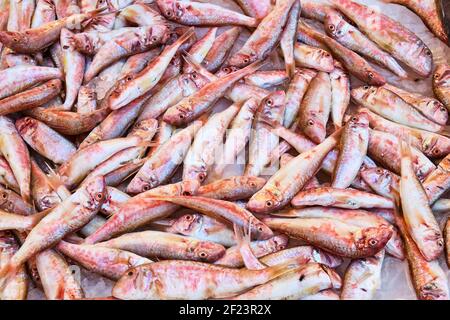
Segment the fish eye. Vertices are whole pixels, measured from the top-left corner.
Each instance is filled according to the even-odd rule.
[[[441,76],[437,73],[435,73],[434,78],[437,79]]]
[[[368,78],[371,79],[375,78],[374,77],[374,74],[371,72],[368,73]]]
[[[192,72],[191,77],[194,79],[198,78],[197,77],[197,73],[196,72]]]
[[[426,55],[431,56],[432,55],[431,51],[427,49],[425,52]]]
[[[369,245],[372,247],[376,246],[378,243],[379,242],[375,239],[370,239],[369,241]]]
[[[177,3],[176,6],[177,9],[179,10],[183,9],[182,8],[181,4]]]
[[[181,113],[179,116],[180,119],[183,119],[184,117],[183,113],[182,115]]]
[[[256,183],[252,181],[252,182],[249,183],[250,187],[255,188],[256,187]]]
[[[257,228],[259,232],[263,232],[263,228],[260,226]]]
[[[2,193],[1,197],[3,198],[1,199],[7,199],[8,197],[6,193]]]
[[[307,124],[311,126],[314,125],[314,121],[311,119],[309,120],[308,120]]]
[[[445,107],[441,106],[440,109],[441,112],[446,112],[447,110]]]
[[[438,149],[434,149],[433,152],[435,154],[439,154],[440,151]]]
[[[363,86],[364,91],[365,90],[368,90],[370,88],[368,87],[370,86],[367,85]]]
[[[273,202],[271,200],[267,200],[269,201],[266,201],[266,206],[268,207],[272,207],[273,206]],[[263,229],[260,227],[259,227],[259,229]],[[263,230],[259,230],[261,231]]]
[[[13,38],[14,43],[15,42],[18,42],[18,39],[17,38]]]
[[[376,171],[378,174],[382,174],[383,172],[384,171],[380,168],[376,169]]]
[[[153,36],[151,39],[152,42],[155,42],[159,39],[155,36]]]
[[[170,17],[172,14],[172,12],[171,11],[167,11],[166,14],[166,15]]]
[[[142,189],[143,191],[147,191],[150,190],[150,185],[147,184],[143,186]]]
[[[70,48],[69,47],[68,45],[64,45],[62,48],[66,50]]]
[[[333,25],[329,25],[329,29],[332,31],[336,30],[335,29],[335,26]]]
[[[206,177],[205,173],[199,173],[198,178],[199,176],[200,181],[203,181]]]
[[[207,253],[202,251],[202,252],[199,253],[200,258],[204,259],[208,256]]]
[[[130,271],[126,274],[131,277],[131,275],[132,277],[134,273],[133,272],[133,271]]]
[[[29,59],[26,55],[24,58],[25,61],[28,61]]]
[[[359,119],[355,116],[354,115],[351,119],[351,121],[356,121]]]
[[[249,63],[250,61],[250,59],[248,58],[244,58],[243,62],[245,63]]]
[[[185,218],[185,220],[189,221],[193,220],[193,216],[191,215],[186,215]]]
[[[192,195],[190,191],[183,191],[182,194],[184,196],[191,196]]]
[[[268,99],[267,98],[266,103],[268,106],[272,106],[273,104],[273,100],[272,99]]]
[[[100,192],[96,194],[96,199],[98,200],[102,200],[103,198],[103,193]]]

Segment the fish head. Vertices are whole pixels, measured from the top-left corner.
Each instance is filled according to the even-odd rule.
[[[247,203],[246,208],[251,211],[255,213],[267,213],[272,212],[280,208],[285,204],[283,198],[281,194],[277,189],[273,188],[264,188],[259,191],[253,195]]]
[[[227,65],[232,66],[239,68],[243,68],[252,63],[256,61],[258,57],[256,53],[253,52],[249,53],[238,52],[231,56],[227,62]]]
[[[33,134],[37,128],[38,124],[38,121],[33,118],[29,117],[25,117],[18,119],[15,123],[17,129],[21,135],[28,134]]]
[[[172,125],[179,126],[190,120],[194,114],[191,103],[191,101],[188,97],[187,99],[183,100],[174,106],[167,109],[163,116],[163,120],[167,122]]]
[[[437,64],[433,77],[433,85],[436,86],[449,86],[450,84],[450,68],[448,65],[444,64],[439,64],[438,66]]]
[[[0,31],[0,43],[2,43],[14,50],[15,45],[19,43],[21,44],[21,47],[25,47],[28,45],[29,41],[32,37],[29,37],[27,31],[23,32],[5,31]]]
[[[220,78],[236,71],[240,69],[239,68],[234,66],[227,66],[220,68],[220,69],[216,74],[217,77]]]
[[[138,136],[139,137],[144,141],[150,141],[152,138],[157,129],[158,125],[158,120],[150,118],[151,119],[145,119],[135,124],[131,130],[130,134],[134,136]]]
[[[362,252],[367,253],[367,255],[373,255],[385,247],[386,244],[392,236],[393,232],[393,228],[392,225],[378,225],[375,227],[371,227],[362,229],[361,233],[356,242],[356,246],[358,250]]]
[[[255,192],[259,191],[265,184],[267,180],[261,177],[249,176],[241,176],[243,177],[239,177],[239,184],[242,185]]]
[[[282,117],[284,114],[283,109],[284,111],[286,94],[283,90],[279,90],[270,94],[262,100],[259,108],[260,112],[259,116],[259,120],[271,126],[275,126],[281,123]]]
[[[12,201],[10,201],[10,193],[11,191],[6,189],[0,188],[0,208],[2,208],[7,211],[10,212],[14,205]]]
[[[171,227],[171,229],[177,232],[178,233],[185,235],[190,235],[195,234],[195,232],[201,228],[203,223],[203,216],[199,214],[195,213],[188,213],[181,216],[174,221]]]
[[[191,254],[193,259],[197,261],[208,262],[213,262],[217,260],[222,257],[225,253],[225,248],[221,245],[213,242],[207,241],[200,241],[192,248],[188,248]]]
[[[195,165],[190,166],[187,170],[183,172],[183,179],[186,180],[195,180],[201,183],[206,180],[207,174],[207,169],[208,171],[206,164],[201,161]]]
[[[337,39],[343,36],[345,31],[345,27],[347,26],[347,22],[344,20],[343,16],[336,11],[334,10],[328,10],[326,16],[324,20],[324,26],[327,33],[335,39]]]
[[[385,84],[386,82],[385,78],[379,73],[375,70],[370,67],[368,68],[364,68],[363,73],[362,72],[365,82],[366,83],[367,83],[374,86],[381,86]]]
[[[158,292],[159,282],[151,268],[151,264],[146,264],[133,268],[132,268],[125,272],[122,276],[116,283],[112,290],[112,295],[117,298],[124,300],[133,300],[154,299],[158,299]]]
[[[363,167],[360,172],[362,179],[372,188],[378,190],[383,190],[383,194],[387,194],[391,192],[391,188],[393,180],[394,179],[392,174],[389,170],[379,167],[371,168]]]
[[[319,115],[315,112],[309,112],[308,115],[305,120],[304,127],[304,132],[314,143],[318,144],[322,142],[325,138],[326,136],[326,129],[322,122],[318,119]]]
[[[158,6],[162,14],[168,19],[172,21],[178,21],[182,18],[185,13],[186,9],[186,5],[183,2],[179,1],[166,0],[164,1],[157,1]]]
[[[260,240],[267,240],[274,236],[273,232],[267,225],[260,221],[255,219],[253,219],[251,225],[251,234],[255,239]]]
[[[198,189],[200,186],[200,185],[199,181],[195,180],[186,180],[179,183],[179,187],[178,191],[176,195],[187,196],[192,196],[196,194]]]
[[[446,107],[439,101],[435,99],[425,99],[427,100],[425,103],[424,110],[433,110],[433,119],[435,119],[435,121],[439,121],[439,123],[447,123],[448,117],[448,111]]]
[[[152,172],[146,172],[146,174],[144,175],[136,175],[130,182],[127,187],[127,192],[134,194],[138,194],[139,193],[148,191],[156,187],[160,184],[160,182],[155,172],[151,171]]]
[[[368,85],[364,85],[356,88],[353,88],[351,91],[351,96],[356,102],[360,104],[367,99],[367,97],[376,92],[376,88],[373,87]]]
[[[52,192],[50,193],[45,195],[36,200],[36,204],[39,209],[39,210],[43,211],[48,209],[54,207],[61,202],[61,200],[58,195],[54,192]]]
[[[419,297],[424,300],[448,300],[449,297],[447,284],[443,281],[439,279],[434,279],[424,284],[424,285],[418,288],[419,293]]]
[[[145,30],[146,32],[145,37],[146,41],[144,41],[148,44],[156,45],[163,42],[166,38],[166,37],[168,30],[167,26],[163,24],[155,24]]]
[[[367,113],[365,112],[360,112],[356,114],[354,114],[351,118],[350,116],[349,123],[350,127],[355,130],[360,129],[367,129],[369,126],[369,117]]]
[[[75,49],[85,54],[89,55],[93,55],[95,54],[96,44],[93,39],[91,39],[87,33],[80,33],[78,34],[74,34],[71,39],[72,45]]]
[[[281,235],[276,235],[269,239],[269,245],[273,252],[275,252],[283,250],[286,248],[289,241],[289,237],[283,234],[279,234]]]
[[[179,37],[180,37],[188,31],[189,31],[189,27],[181,26],[174,26],[170,27],[170,32],[167,33],[165,39],[162,40],[167,44],[170,45],[177,41]],[[178,51],[179,52],[187,51],[197,40],[195,33],[181,45]]]
[[[4,55],[4,60],[7,66],[9,67],[13,67],[18,65],[22,65],[26,64],[31,65],[37,65],[37,61],[30,56],[26,54],[21,54],[12,53]]]
[[[103,203],[107,197],[107,191],[106,184],[105,180],[103,176],[96,176],[91,178],[83,184],[85,190],[89,197],[88,203],[91,207],[95,208],[99,208]]]

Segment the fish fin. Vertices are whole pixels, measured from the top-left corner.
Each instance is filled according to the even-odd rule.
[[[66,187],[61,176],[59,176],[47,162],[44,163],[46,164],[48,171],[48,175],[47,175],[49,183],[53,190],[57,193],[61,200],[65,200],[66,198],[70,196],[70,192]]]
[[[194,27],[190,27],[187,31],[178,38],[174,44],[180,44],[180,45],[186,41],[192,36],[195,34],[194,29]]]
[[[299,263],[294,260],[289,260],[284,263],[266,268],[262,271],[267,271],[269,274],[270,281],[271,280],[296,269],[299,267]]]
[[[446,137],[450,137],[450,126],[446,125],[448,126],[443,126],[443,130],[442,128],[438,133]]]
[[[165,226],[170,227],[174,225],[175,219],[158,219],[160,220],[152,221],[152,225]]]
[[[251,219],[250,220],[248,229],[243,228],[235,224],[233,224],[234,233],[239,250],[245,265],[247,269],[252,270],[259,270],[264,269],[267,267],[260,263],[258,259],[253,253],[250,245],[251,237],[251,224],[252,226]]]
[[[34,214],[30,216],[32,218],[33,222],[33,227],[42,220],[45,216],[51,212],[54,208],[49,208],[45,210],[40,212],[34,213]]]

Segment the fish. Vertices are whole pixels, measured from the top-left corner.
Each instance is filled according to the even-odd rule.
[[[121,234],[134,229],[142,225],[148,224],[152,221],[165,218],[177,210],[177,206],[165,201],[155,199],[151,196],[167,195],[194,194],[200,185],[197,181],[185,181],[158,187],[132,197],[120,204],[119,211],[110,217],[105,224],[85,239],[85,244],[92,244],[109,239],[117,234]]]
[[[250,85],[257,86],[261,88],[269,88],[274,86],[278,86],[284,84],[289,78],[287,72],[284,70],[269,70],[265,71],[257,71],[252,74],[248,75],[244,78],[244,82]]]
[[[377,131],[382,131],[394,135],[398,138],[407,141],[408,139],[413,147],[421,151],[427,156],[431,158],[438,158],[447,155],[450,151],[450,139],[442,135],[424,130],[412,128],[408,126],[399,124],[386,119],[365,108],[360,108],[359,111],[366,113],[369,117],[369,124],[371,128]]]
[[[247,75],[252,73],[259,69],[265,63],[261,62],[256,62],[244,68],[231,73],[207,84],[191,95],[184,98],[176,104],[168,108],[163,117],[163,120],[175,126],[179,126],[191,122],[210,110],[217,101],[238,81]]]
[[[204,182],[212,168],[216,157],[216,153],[222,142],[226,130],[229,124],[239,111],[243,103],[235,103],[224,110],[211,116],[206,122],[196,133],[192,143],[185,156],[183,163],[183,169],[182,180],[196,180],[200,183]]]
[[[15,124],[19,133],[26,143],[36,151],[48,159],[57,164],[62,164],[68,161],[76,151],[75,145],[57,132],[52,129],[45,124],[31,117],[24,117],[17,120]]]
[[[188,297],[194,300],[231,297],[245,290],[267,282],[284,274],[295,267],[289,264],[270,267],[262,270],[235,269],[198,262],[192,261],[167,260],[144,265],[131,269],[121,277],[113,288],[113,296],[120,299],[144,299],[148,300],[165,299],[182,299]]]
[[[86,244],[74,244],[64,241],[60,241],[55,247],[66,256],[75,261],[88,270],[98,273],[113,280],[117,280],[128,270],[133,267],[145,264],[151,263],[152,261],[148,259],[124,250],[117,249]]]
[[[450,69],[449,65],[445,64],[438,64],[433,74],[433,78],[432,82],[433,86],[433,90],[438,99],[445,105],[448,110],[450,110],[450,83],[449,79]]]
[[[371,300],[374,298],[376,291],[381,287],[381,270],[385,254],[383,249],[372,257],[352,260],[345,273],[341,295],[341,300]]]
[[[35,259],[36,263],[36,269],[39,275],[39,278],[42,284],[43,290],[48,300],[71,300],[80,299],[85,297],[83,290],[76,278],[71,267],[64,258],[63,256],[53,249],[48,249],[37,254]]]
[[[301,16],[310,19],[316,20],[322,22],[323,22],[325,18],[328,11],[332,9],[330,6],[323,3],[318,3],[314,0],[303,0],[302,3],[302,9]]]
[[[301,299],[307,296],[318,293],[319,291],[331,288],[341,288],[341,280],[339,275],[333,270],[319,264],[311,263],[312,264],[307,264],[278,277],[264,284],[258,286],[244,293],[232,298],[232,300],[294,300]]]
[[[402,141],[395,136],[384,132],[374,130],[370,130],[369,137],[369,143],[368,152],[369,156],[379,163],[385,168],[397,174],[401,174],[401,160],[400,145]],[[422,182],[430,173],[436,169],[436,166],[421,152],[413,147],[411,147],[412,163],[414,171],[417,176]]]
[[[21,196],[14,191],[6,188],[0,185],[0,209],[8,212],[25,216],[31,215],[35,213],[33,206],[31,204],[24,201]]]
[[[226,247],[230,247],[237,244],[234,237],[233,230],[227,225],[218,220],[217,220],[206,215],[195,213],[184,213],[179,218],[175,218],[168,222],[168,226],[163,227],[163,231],[193,237],[200,240],[207,241],[211,241],[222,245]]]
[[[60,93],[62,85],[61,81],[58,79],[54,79],[46,82],[42,84],[7,97],[0,100],[0,115],[2,116],[41,106],[50,101],[54,98]]]
[[[0,230],[31,230],[39,221],[43,216],[40,214],[24,216],[19,214],[6,212],[7,211],[0,210]]]
[[[394,194],[399,192],[400,182],[400,177],[394,173],[386,169],[379,167],[373,168],[363,168],[361,171],[361,177],[370,187],[374,191],[378,194],[386,198],[393,198],[393,191]]]
[[[154,25],[146,27],[141,27],[136,30],[127,32],[110,40],[103,45],[94,56],[92,61],[84,74],[84,82],[86,83],[90,81],[103,69],[114,62],[122,58],[147,51],[161,44],[167,32],[167,27],[164,25]]]
[[[393,57],[379,47],[354,26],[347,22],[343,16],[338,12],[334,10],[328,10],[324,20],[324,28],[328,35],[345,47],[358,53],[381,66],[390,71],[402,79],[407,79],[408,74]]]
[[[441,10],[443,10],[442,7],[441,0],[427,0],[423,1],[413,0],[383,0],[384,2],[389,3],[401,5],[406,7],[420,17],[423,22],[433,34],[443,42],[448,44],[449,42],[448,34],[446,32]]]
[[[349,0],[332,0],[332,6],[336,8],[340,11],[356,25],[364,34],[381,48],[385,50],[395,58],[404,63],[422,78],[426,78],[431,74],[433,67],[433,55],[431,51],[418,36],[398,22],[377,11],[365,6]],[[376,20],[376,24],[371,22]]]
[[[258,23],[257,19],[242,14],[211,3],[191,2],[176,0],[157,0],[156,3],[162,14],[168,19],[181,24],[192,26],[216,26],[233,25],[251,27],[256,27]]]
[[[20,190],[20,194],[25,202],[31,203],[31,162],[29,152],[24,141],[23,141],[12,120],[3,116],[0,116],[0,152],[4,157],[8,163],[18,183]]]
[[[292,199],[291,204],[295,207],[301,207],[318,205],[319,206],[345,208],[350,209],[369,208],[367,209],[374,208],[393,209],[394,205],[393,201],[381,196],[366,192],[348,188],[349,189],[338,189],[327,187],[322,187],[314,189],[301,191]]]
[[[152,89],[159,81],[163,75],[173,57],[174,57],[178,50],[194,33],[192,29],[190,29],[180,37],[173,43],[165,48],[158,57],[152,60],[145,68],[135,75],[131,77],[123,86],[120,86],[113,91],[109,97],[107,102],[109,107],[113,110],[119,109]]]
[[[265,59],[278,42],[283,29],[288,19],[291,8],[296,0],[279,0],[272,9],[261,21],[242,47],[235,53],[230,56],[224,64],[238,68],[242,68],[252,63]]]
[[[228,57],[235,42],[238,38],[241,31],[241,27],[234,27],[225,31],[216,37],[210,49],[203,60],[202,64],[208,71],[213,72],[217,71],[227,58]]]
[[[129,183],[127,187],[127,192],[134,194],[147,191],[156,187],[168,180],[173,174],[176,169],[183,161],[191,145],[191,143],[195,135],[201,127],[201,124],[198,120],[186,128],[172,135],[172,137],[162,145],[145,161],[143,165]]]
[[[309,87],[303,98],[299,112],[299,126],[303,128],[303,133],[316,143],[320,143],[325,140],[326,132],[326,126],[331,110],[331,99],[332,97],[330,77],[326,72],[318,72],[315,78],[311,80]]]
[[[86,55],[91,56],[95,55],[104,44],[111,40],[124,34],[128,32],[137,30],[137,27],[123,27],[125,28],[116,29],[109,31],[98,31],[96,30],[92,31],[88,31],[77,33],[72,36],[72,45],[81,53]]]
[[[351,96],[354,101],[359,104],[377,114],[385,118],[394,122],[415,128],[438,133],[445,130],[445,126],[440,125],[430,120],[415,108],[404,100],[399,96],[391,91],[383,87],[365,86],[351,89]]]
[[[85,70],[85,57],[75,49],[71,42],[71,40],[74,34],[67,29],[63,28],[60,34],[60,42],[62,50],[61,56],[62,64],[65,76],[65,100],[62,109],[70,111],[77,98],[78,92],[83,81],[83,74]]]
[[[243,175],[254,176],[260,176],[268,173],[263,168],[269,163],[272,150],[276,147],[279,141],[278,136],[271,132],[271,128],[277,127],[282,124],[285,110],[285,91],[279,90],[268,95],[265,99],[261,101],[258,111],[256,113],[253,126],[254,132],[249,142],[249,158]]]
[[[309,27],[305,22],[301,21],[299,24],[299,30],[316,41],[321,43],[327,47],[332,53],[342,64],[346,69],[350,73],[360,80],[366,83],[377,86],[385,84],[386,82],[385,78],[378,72],[363,58],[358,54],[347,48],[331,38]]]
[[[250,99],[243,101],[241,108],[231,123],[226,135],[226,139],[223,148],[223,153],[219,163],[216,164],[214,168],[214,175],[218,176],[222,176],[228,165],[232,165],[238,161],[239,154],[243,150],[250,139],[251,135],[251,131],[255,116],[257,112],[259,105],[258,101],[254,98],[250,98]]]
[[[350,120],[345,125],[341,137],[339,148],[339,155],[333,174],[333,178],[331,184],[332,187],[337,188],[344,189],[350,186],[358,174],[366,156],[369,143],[369,123],[368,116],[364,113],[359,113],[352,116]]]
[[[0,92],[0,99],[2,99],[22,91],[40,82],[55,79],[62,79],[62,72],[56,68],[27,65],[20,65],[0,71],[0,83],[1,87]]]
[[[198,196],[222,200],[233,201],[246,199],[252,196],[256,192],[262,188],[267,181],[263,178],[259,177],[247,176],[233,176],[228,178],[217,180],[208,184],[201,186],[197,191]]]
[[[244,208],[241,207],[235,203],[222,200],[208,198],[197,196],[161,196],[157,195],[152,197],[156,200],[166,201],[192,209],[216,219],[237,225],[241,227],[247,227],[251,222],[251,235],[258,240],[265,240],[273,236],[273,232],[265,224],[260,221],[250,212]]]
[[[270,0],[237,0],[238,5],[239,5],[246,14],[257,19],[263,19],[270,11],[272,7],[272,4]]]
[[[206,34],[194,44],[192,46],[189,50],[188,54],[189,54],[191,60],[197,63],[202,63],[202,62],[212,47],[215,41],[218,28],[214,27],[215,28],[210,28]],[[194,67],[190,63],[186,61],[183,65],[182,72],[185,73],[189,73],[193,71]]]
[[[405,226],[405,222],[401,216],[401,209],[397,207],[396,214],[396,221],[404,241],[410,274],[411,274],[412,283],[416,293],[417,298],[421,300],[447,300],[450,296],[449,289],[447,281],[447,277],[444,271],[436,260],[430,262],[425,259]]]
[[[116,18],[115,24],[117,24],[117,20],[124,20],[124,22],[129,24],[141,26],[150,26],[160,24],[165,24],[166,22],[163,16],[157,11],[151,8],[145,3],[134,3],[128,6],[127,6],[121,10],[119,14]]]
[[[444,247],[444,242],[442,234],[438,224],[431,210],[426,192],[425,192],[412,167],[411,151],[410,146],[402,140],[401,145],[401,166],[400,189],[400,196],[403,215],[405,222],[406,228],[422,254],[427,261],[435,260],[443,251]]]
[[[342,264],[343,261],[342,258],[333,255],[327,252],[312,246],[304,245],[285,249],[277,252],[272,253],[260,258],[260,262],[268,266],[271,266],[287,262],[288,261],[297,261],[298,265],[313,263],[319,263],[327,266],[331,268],[335,268]]]
[[[23,265],[26,261],[40,252],[54,245],[65,236],[75,231],[88,222],[98,211],[105,197],[105,186],[103,177],[97,177],[84,185],[84,187],[80,188],[74,193],[49,212],[44,212],[46,215],[29,233],[25,241],[20,248],[12,257],[8,264],[0,270],[1,275],[9,274]]]
[[[97,243],[95,246],[120,249],[131,252],[143,257],[155,257],[164,259],[185,260],[205,262],[212,263],[222,257],[225,253],[225,249],[222,245],[207,241],[198,240],[194,238],[168,233],[156,231],[142,231],[127,234],[102,242]]]
[[[389,84],[385,84],[384,87],[389,90],[395,93],[408,103],[418,110],[426,117],[430,120],[435,122],[441,125],[446,125],[448,118],[448,112],[444,105],[436,99],[427,97],[416,93],[412,93],[401,89]]]
[[[335,67],[330,74],[331,92],[331,118],[335,127],[338,128],[342,127],[344,115],[349,105],[351,96],[350,95],[350,80],[348,76],[344,70],[339,64],[335,62]]]
[[[25,30],[16,30],[0,31],[0,41],[7,47],[18,53],[35,53],[41,51],[54,43],[60,36],[61,31],[63,28],[72,29],[79,28],[82,22],[97,16],[105,10],[101,8],[86,13],[70,15],[70,16],[46,23],[36,28],[28,29],[29,25]]]
[[[340,132],[339,130],[330,136],[317,146],[299,155],[286,164],[286,166],[277,171],[267,182],[262,189],[257,192],[251,197],[246,206],[251,211],[257,213],[265,213],[272,212],[283,207],[290,202],[295,195],[302,189],[306,182],[312,178],[319,169],[322,162],[326,155],[337,145]]]
[[[436,169],[427,176],[423,182],[422,185],[427,196],[430,204],[432,204],[443,195],[445,194],[450,187],[450,155],[448,155],[440,161]]]
[[[259,258],[284,249],[286,248],[288,241],[288,237],[284,235],[276,235],[271,238],[266,240],[248,241],[249,250],[251,250],[254,257]],[[223,256],[216,260],[213,264],[237,268],[244,267],[245,259],[243,259],[241,246],[239,244],[229,248],[224,252]]]
[[[294,238],[303,240],[314,246],[315,246],[339,256],[351,258],[353,259],[373,256],[374,254],[383,249],[390,238],[392,234],[392,227],[385,225],[358,226],[353,224],[347,223],[337,219],[317,218],[266,218],[262,220],[272,229],[283,233]]]
[[[332,55],[327,51],[321,48],[318,48],[310,45],[296,42],[294,45],[294,56],[295,64],[300,67],[306,68],[310,68],[316,70],[324,72],[330,72],[334,70],[334,66],[333,59]]]
[[[286,72],[291,79],[294,75],[295,71],[294,50],[295,38],[297,27],[297,23],[300,13],[301,9],[301,5],[300,1],[296,1],[292,6],[284,29],[281,35],[280,42],[280,47],[283,54],[284,59],[285,63],[285,68]]]
[[[301,103],[308,88],[308,87],[312,80],[317,74],[315,70],[298,68],[295,71],[294,75],[289,84],[286,93],[286,99],[285,111],[283,119],[283,126],[287,128],[291,127],[295,121],[300,108]]]
[[[9,276],[5,281],[4,285],[0,291],[0,300],[25,300],[27,296],[28,277],[26,271],[25,267],[22,267]],[[8,264],[13,255],[18,251],[19,245],[12,232],[8,231],[0,231],[0,262],[1,260],[0,267],[3,267]]]

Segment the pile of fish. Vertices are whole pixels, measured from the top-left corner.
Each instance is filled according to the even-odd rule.
[[[438,261],[444,254],[450,267],[450,219],[442,230],[436,218],[450,211],[450,199],[444,198],[450,186],[450,139],[447,125],[450,106],[450,65],[434,65],[432,52],[416,34],[381,12],[349,0],[331,0],[326,4],[311,0],[229,0],[220,2],[176,0],[0,0],[0,261],[0,299],[26,299],[28,286],[41,287],[47,299],[82,299],[86,297],[74,272],[73,264],[116,281],[110,299],[372,299],[380,285],[381,270],[386,254],[408,262],[411,280],[419,299],[450,299],[446,267]],[[449,42],[437,0],[389,0],[412,9],[442,42]],[[399,80],[432,78],[436,98],[409,92],[386,80],[373,63],[389,71]],[[283,61],[283,69],[270,68],[272,60]]]

